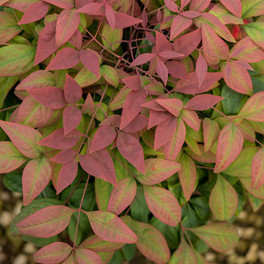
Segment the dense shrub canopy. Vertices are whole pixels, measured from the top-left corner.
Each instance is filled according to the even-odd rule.
[[[264,146],[264,0],[69,0],[0,0],[0,173],[4,173],[4,183],[10,190],[23,193],[23,208],[11,225],[11,233],[42,248],[33,255],[36,263],[93,264],[108,263],[117,264],[133,258],[137,249],[147,258],[159,264],[174,264],[207,263],[202,254],[210,248],[222,253],[235,246],[238,236],[232,223],[248,199],[254,211],[260,207],[264,198]]]

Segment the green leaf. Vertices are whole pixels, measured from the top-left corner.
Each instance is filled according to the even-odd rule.
[[[247,24],[243,26],[244,29],[250,38],[258,45],[263,48],[264,48],[264,22],[253,22],[248,24]]]
[[[242,0],[242,18],[244,19],[256,16],[263,15],[264,13],[264,2],[261,0],[249,0],[251,1],[246,0]]]
[[[102,40],[103,44],[106,48],[111,50],[113,51],[117,49],[120,45],[123,37],[123,29],[112,29],[109,25],[105,23],[102,28]]]
[[[216,218],[216,219],[221,221],[228,220],[233,217],[237,208],[238,204],[238,197],[236,192],[230,183],[225,180],[224,177],[219,174],[218,174],[216,183],[211,193],[209,203],[211,210]]]
[[[18,172],[11,172],[4,175],[3,182],[6,187],[11,191],[13,192],[17,192],[22,193],[22,174]]]
[[[222,89],[221,94],[222,98],[223,96],[224,98],[221,102],[224,112],[227,115],[234,115],[238,114],[247,100],[248,98],[247,96],[240,93],[238,93],[231,89],[225,84]]]
[[[197,236],[200,238],[207,244],[216,251],[219,252],[225,252],[235,247],[237,242],[239,238],[235,227],[232,225],[228,223],[211,223],[206,225],[194,228],[188,228],[188,230],[192,232]]]
[[[98,178],[95,178],[95,188],[97,207],[98,205],[99,210],[106,211],[107,211],[108,205],[108,204],[113,187],[114,186],[110,183],[102,180]]]
[[[102,76],[98,77],[87,69],[86,67],[83,67],[77,74],[75,78],[75,81],[82,87],[88,86],[93,84],[97,82],[100,78]],[[101,73],[100,74],[101,76]]]
[[[15,44],[11,44],[13,45],[8,45],[1,48],[0,49],[0,76],[14,76],[23,74],[29,71],[33,68],[35,54],[36,52],[36,48],[31,46]]]
[[[127,261],[131,261],[134,257],[136,253],[137,249],[136,245],[134,244],[126,244],[126,245],[122,247],[121,251],[123,252],[124,256]]]
[[[3,105],[8,93],[16,83],[19,79],[19,77],[17,76],[13,76],[9,77],[0,77],[0,109],[4,106]]]
[[[113,86],[113,87],[117,88],[119,84],[119,77],[117,71],[112,67],[107,65],[103,65],[100,67],[100,71],[102,75],[106,82]]]

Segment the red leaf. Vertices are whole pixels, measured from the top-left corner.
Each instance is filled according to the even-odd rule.
[[[99,78],[100,76],[99,64],[99,60],[97,54],[97,53],[92,50],[88,49],[82,49],[84,50],[80,50],[79,55],[81,61],[84,66],[91,72]]]
[[[87,96],[85,101],[81,109],[81,111],[85,114],[87,114],[91,116],[94,114],[95,108],[93,100],[90,93]]]
[[[101,165],[92,155],[88,154],[89,155],[80,155],[79,158],[80,164],[81,166],[85,171],[93,176],[103,180],[107,181],[107,180],[102,167]]]
[[[68,40],[70,44],[77,48],[77,49],[81,49],[82,45],[82,35],[79,30],[78,28],[69,40]]]
[[[192,10],[200,12],[204,11],[209,5],[211,1],[212,0],[192,0],[190,6],[190,10]]]
[[[200,12],[192,11],[183,11],[185,12],[181,12],[181,15],[185,17],[185,18],[189,18],[192,19],[200,16],[202,14]]]
[[[53,206],[49,206],[42,209],[31,215],[16,225],[20,233],[30,235],[35,237],[44,238],[48,238],[56,235],[60,233],[68,226],[71,216],[75,210],[65,206],[61,205],[57,205]]]
[[[58,175],[57,186],[57,191],[56,193],[57,195],[66,188],[73,182],[76,177],[78,170],[78,163],[75,158],[73,160],[68,163],[67,163],[62,166]]]
[[[161,33],[157,31],[155,31],[156,35],[156,53],[159,54],[164,51],[170,51],[172,50],[172,46],[171,44],[166,37],[167,36],[165,36]]]
[[[146,99],[146,94],[144,90],[142,88],[141,90],[137,92],[131,91],[127,96],[125,101],[123,105],[123,109],[121,119],[120,129],[122,129],[128,125],[141,111],[142,109],[142,104],[145,103]]]
[[[189,109],[199,111],[201,111],[209,109],[215,105],[219,102],[225,98],[219,96],[208,94],[201,94],[203,95],[199,95],[195,96],[187,102],[187,103],[184,107],[184,109]]]
[[[243,146],[244,140],[242,133],[241,134],[240,129],[230,122],[221,130],[218,139],[216,161],[216,162],[214,170],[215,173],[218,173],[222,171],[228,167],[237,157],[241,151]]]
[[[168,119],[159,124],[156,129],[155,135],[154,146],[154,150],[156,150],[163,146],[171,139],[174,134],[176,130],[177,124],[177,119],[174,117],[172,117]]]
[[[32,97],[36,100],[41,104],[51,109],[59,109],[63,108],[66,104],[64,97],[64,91],[61,89],[57,87],[41,87],[43,88],[33,89],[28,89],[28,91]],[[51,95],[52,93],[52,97]]]
[[[74,0],[44,0],[44,1],[56,6],[57,6],[63,9],[70,9],[74,8]]]
[[[264,183],[264,166],[263,168],[264,161],[263,163],[264,157],[264,152],[263,148],[259,150],[255,155],[252,162],[252,167],[251,180],[252,188],[259,189]]]
[[[136,24],[138,24],[142,22],[142,20],[128,15],[124,13],[116,12],[115,15],[115,28],[117,29],[121,29],[132,26]]]
[[[181,220],[181,208],[177,200],[173,194],[167,190],[163,188],[154,186],[144,186],[144,194],[148,207],[154,216],[167,225],[172,226],[177,226],[177,225]]]
[[[88,14],[91,15],[103,15],[104,17],[105,13],[105,10],[104,5],[106,4],[102,3],[89,3],[85,5],[84,6],[77,10],[77,12],[82,13]]]
[[[38,158],[43,150],[43,148],[39,147],[36,143],[44,137],[36,130],[30,127],[23,125],[5,121],[0,120],[0,126],[8,136],[17,149],[25,156],[29,158]]]
[[[171,114],[167,112],[159,112],[150,110],[149,120],[148,125],[148,129],[149,129],[155,126],[160,124],[164,121],[170,118],[171,116]]]
[[[165,158],[169,160],[175,160],[180,152],[185,141],[186,135],[186,128],[184,123],[182,119],[178,117],[178,121],[176,130],[173,136],[170,140],[164,147]]]
[[[141,82],[139,76],[135,75],[136,76],[130,76],[123,79],[122,80],[128,88],[132,89],[134,91],[139,91],[141,88]]]
[[[23,164],[25,163],[27,159],[16,149],[12,142],[8,141],[1,141],[0,144],[0,173],[8,173],[18,168]]]
[[[144,174],[145,173],[145,169],[144,158],[143,149],[141,145],[135,137],[129,134],[121,132],[119,132],[117,138],[116,142],[119,152],[123,155],[125,159],[131,163],[134,166],[142,173]]]
[[[173,20],[170,31],[170,39],[171,41],[175,38],[181,33],[192,25],[192,20],[184,17],[180,15],[177,15]]]
[[[63,10],[58,17],[56,27],[56,35],[55,37],[57,46],[60,47],[70,39],[76,31],[77,30],[80,23],[80,17],[79,13],[75,12],[76,11],[72,9],[70,10]]]
[[[179,79],[187,80],[188,79],[188,75],[186,69],[182,63],[177,61],[168,61],[166,64],[169,74],[173,77]]]
[[[63,123],[64,131],[65,135],[72,131],[74,129],[79,125],[82,119],[82,113],[80,109],[72,105],[68,105],[63,111]]]
[[[200,120],[197,113],[195,111],[191,110],[182,110],[181,112],[181,116],[185,123],[197,132],[199,131],[200,127]]]
[[[35,59],[34,61],[34,65],[37,65],[54,53],[57,49],[57,47],[55,41],[56,21],[55,19],[55,21],[48,23],[43,29],[40,33],[39,36],[38,42]]]
[[[181,10],[187,5],[189,4],[191,0],[181,0]]]
[[[171,0],[164,0],[164,2],[166,6],[169,10],[173,12],[178,13],[179,9],[180,8],[176,5],[178,4],[176,4]]]
[[[122,130],[127,133],[136,133],[142,130],[147,126],[148,122],[148,118],[141,114],[140,114],[134,119],[124,128]]]
[[[116,135],[116,131],[114,127],[106,125],[104,126],[99,127],[95,134],[91,143],[90,153],[103,149],[110,145],[115,139]]]
[[[156,100],[152,100],[148,102],[147,102],[141,105],[144,106],[146,108],[148,108],[155,111],[166,111],[166,109],[159,104],[158,104]]]
[[[50,159],[50,161],[55,162],[61,164],[65,164],[73,160],[76,155],[77,155],[76,151],[75,151],[72,149],[67,149],[69,150],[64,150],[60,152],[56,155]]]
[[[117,215],[118,215],[124,211],[132,202],[133,201],[136,194],[137,189],[137,185],[135,181],[132,177],[128,177],[130,178],[126,178],[119,182],[117,186],[113,189],[109,200],[108,207],[107,211],[109,211]]]
[[[49,4],[46,3],[42,1],[40,1],[31,4],[24,14],[22,18],[19,22],[18,24],[20,25],[23,24],[28,24],[34,22],[43,18],[44,17],[45,17],[49,10]]]
[[[98,254],[92,251],[91,250],[78,248],[75,252],[76,253],[76,257],[78,261],[79,264],[88,264],[86,263],[93,264],[102,264],[102,261]]]
[[[75,67],[79,62],[79,56],[78,51],[75,50],[75,49],[68,47],[66,47],[64,48],[58,52],[54,59],[50,62],[46,69],[47,70],[51,71],[58,70],[67,69]],[[67,58],[67,60],[64,59]]]
[[[241,17],[242,9],[242,7],[241,0],[232,0],[234,1],[226,0],[220,0],[221,3],[233,14],[238,17]]]
[[[155,54],[149,53],[145,53],[143,54],[139,54],[141,55],[137,56],[135,60],[129,65],[133,66],[131,67],[144,64],[151,60],[151,59],[155,57]]]
[[[174,59],[179,59],[184,57],[184,54],[182,54],[178,52],[171,50],[163,50],[165,51],[161,51],[158,55],[163,58],[167,60]]]
[[[207,64],[204,58],[200,52],[199,51],[199,56],[197,61],[196,64],[196,73],[199,85],[200,88],[203,82],[207,73]]]
[[[158,58],[157,59],[157,73],[163,82],[165,86],[166,86],[168,78],[168,70],[165,64]]]
[[[73,79],[70,75],[66,74],[66,78],[65,82],[64,91],[65,99],[68,103],[73,104],[78,102],[82,97],[82,90],[78,83]]]
[[[115,27],[115,12],[110,5],[106,3],[105,6],[105,12],[106,18],[111,28],[114,29]]]
[[[52,133],[37,143],[40,145],[46,146],[51,148],[63,150],[71,148],[76,145],[82,135],[77,129],[72,130],[71,132],[66,135],[64,133],[64,129],[62,128],[56,130]]]
[[[128,227],[120,218],[109,212],[99,211],[90,211],[85,213],[88,216],[91,226],[93,230],[96,235],[104,240],[109,241],[123,243],[127,243],[132,244],[136,242],[137,238],[137,237],[134,232],[130,229]]]
[[[156,102],[163,107],[169,112],[176,117],[179,116],[181,110],[183,106],[183,102],[181,100],[177,99],[173,99],[169,98],[170,99],[156,99]]]
[[[34,253],[33,257],[35,262],[40,263],[46,264],[55,263],[59,263],[61,262],[69,256],[72,250],[72,247],[65,243],[61,242],[54,242],[40,249],[36,252]]]
[[[100,150],[91,154],[99,163],[103,170],[106,180],[107,181],[114,185],[116,185],[116,178],[115,169],[112,158],[107,150],[103,149],[104,150]]]
[[[31,203],[44,189],[48,184],[51,178],[52,172],[51,166],[49,160],[45,157],[37,159],[34,159],[29,162],[24,169],[22,177],[23,195],[23,205],[25,206]]]

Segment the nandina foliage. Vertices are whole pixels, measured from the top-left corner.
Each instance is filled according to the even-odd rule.
[[[117,264],[133,259],[137,249],[147,258],[158,264],[198,264],[207,263],[202,255],[209,247],[221,253],[235,247],[238,237],[233,222],[247,200],[255,211],[262,205],[264,198],[264,30],[264,0],[60,0],[0,0],[0,173],[5,174],[3,181],[10,190],[23,193],[23,208],[11,225],[11,233],[33,243],[40,248],[33,256],[36,263],[93,264],[108,263]]]

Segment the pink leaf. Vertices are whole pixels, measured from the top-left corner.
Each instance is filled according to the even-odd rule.
[[[200,88],[203,82],[207,73],[207,64],[204,58],[200,52],[199,51],[199,55],[196,65],[196,73],[199,85]]]
[[[199,111],[201,111],[209,109],[215,105],[219,102],[225,98],[222,97],[209,94],[201,94],[203,95],[198,95],[189,100],[185,106],[184,105],[184,109],[189,109]]]
[[[111,28],[114,29],[115,27],[115,12],[109,4],[106,4],[105,7],[105,12],[106,18]]]
[[[32,89],[28,89],[28,91],[32,97],[36,100],[41,104],[51,109],[59,109],[63,108],[66,104],[64,97],[64,91],[61,89],[57,87],[42,87],[44,88]]]
[[[107,181],[106,177],[103,170],[102,166],[92,155],[88,154],[89,155],[80,155],[79,158],[81,167],[89,174],[100,179]]]
[[[65,99],[68,103],[73,104],[78,102],[82,97],[82,90],[78,83],[73,79],[70,75],[66,74],[66,78],[65,82],[64,91]]]
[[[131,91],[127,96],[123,105],[123,109],[121,119],[120,129],[122,129],[125,127],[141,112],[142,108],[141,104],[145,103],[146,99],[146,94],[144,90],[142,88],[141,90],[137,92]]]
[[[99,60],[97,54],[97,53],[92,50],[88,49],[82,49],[84,50],[80,50],[79,55],[81,61],[84,66],[91,72],[99,78],[100,77],[99,64]]]
[[[23,24],[28,24],[34,22],[43,18],[44,17],[45,17],[49,10],[49,4],[46,3],[42,1],[40,1],[31,4],[24,14],[22,18],[19,22],[18,24],[20,25]]]
[[[182,110],[181,112],[181,116],[185,123],[197,132],[199,131],[200,127],[200,120],[197,113],[195,111],[191,110]]]
[[[156,102],[163,107],[169,112],[176,117],[179,116],[181,110],[183,106],[183,102],[181,100],[172,98],[174,99],[168,98],[170,99],[156,99]]]
[[[220,0],[221,3],[233,14],[238,17],[241,17],[242,9],[242,7],[241,0],[231,0],[233,1],[227,0]]]
[[[73,35],[76,31],[77,30],[80,23],[80,17],[79,13],[75,12],[76,11],[71,9],[69,10],[63,10],[58,17],[56,27],[56,35],[55,37],[57,46],[59,47],[66,43]]]
[[[50,161],[55,162],[61,164],[65,164],[73,160],[76,155],[77,155],[76,151],[75,151],[72,149],[67,149],[69,150],[64,150],[60,152],[56,155],[50,159]]]
[[[77,12],[91,15],[105,15],[104,3],[89,3],[85,5],[84,6],[77,10]]]
[[[114,127],[106,125],[104,126],[99,127],[95,134],[91,143],[90,153],[103,149],[112,144],[115,139],[116,135],[116,131]]]
[[[204,148],[205,152],[209,151],[217,139],[219,135],[220,131],[218,123],[214,120],[208,119],[210,118],[205,118],[203,121],[203,128],[204,144]]]
[[[177,15],[173,20],[170,31],[170,39],[171,41],[175,38],[181,33],[192,25],[192,20],[184,17],[180,15]]]
[[[173,77],[179,79],[187,80],[188,79],[188,75],[186,69],[182,63],[177,61],[168,61],[170,62],[166,62],[166,64],[169,74]]]
[[[65,135],[72,131],[74,129],[79,125],[82,119],[82,113],[80,109],[72,105],[68,105],[63,111],[63,123],[64,131]]]
[[[148,118],[141,114],[140,114],[134,119],[124,128],[122,130],[127,133],[136,133],[142,130],[147,126],[148,122]]]
[[[154,186],[144,186],[144,194],[148,207],[154,216],[167,225],[172,226],[176,226],[181,220],[181,208],[177,200],[173,194],[167,190],[163,188]]]
[[[58,175],[57,186],[57,191],[56,193],[57,195],[66,188],[73,182],[76,177],[78,170],[78,163],[75,158],[73,160],[68,163],[67,163],[62,166]]]
[[[165,51],[161,51],[158,55],[163,58],[167,60],[174,59],[179,59],[184,57],[184,54],[182,54],[178,52],[171,50],[163,50]]]
[[[190,6],[190,10],[192,10],[200,12],[204,11],[209,5],[211,1],[212,0],[192,0]]]
[[[72,250],[72,247],[65,243],[61,242],[54,242],[40,249],[36,252],[34,254],[34,261],[38,263],[48,264],[53,263],[59,263],[61,262],[69,256]]]
[[[169,10],[173,12],[178,13],[179,9],[179,7],[173,2],[175,1],[169,0],[164,0],[164,2],[166,6]]]
[[[70,44],[77,48],[77,49],[81,49],[82,45],[82,41],[83,41],[82,35],[78,29],[77,29],[70,39],[68,40]]]
[[[181,10],[187,5],[189,4],[191,0],[181,0]]]
[[[144,174],[145,173],[145,169],[144,158],[143,149],[141,145],[135,137],[129,134],[123,132],[119,132],[117,138],[116,142],[119,152],[123,155],[125,159],[131,163],[134,166],[142,173]]]
[[[74,0],[43,0],[46,2],[59,7],[63,9],[70,9],[74,8]]]
[[[121,29],[132,26],[136,24],[138,24],[142,22],[142,20],[128,15],[124,13],[116,12],[115,15],[115,28],[117,29]]]
[[[85,101],[81,109],[82,112],[91,116],[94,114],[95,108],[93,100],[90,93],[87,96]]]
[[[23,164],[26,162],[26,158],[16,149],[12,142],[8,141],[1,141],[0,144],[0,173],[8,173],[18,168]]]
[[[157,59],[157,73],[163,82],[165,86],[166,86],[168,78],[168,70],[165,64],[158,58]]]
[[[49,206],[42,209],[31,215],[17,224],[18,231],[25,234],[40,238],[48,238],[56,235],[60,233],[68,226],[71,216],[75,210],[65,206],[61,205],[57,205],[53,206]]]
[[[37,143],[40,145],[46,146],[51,148],[65,150],[65,149],[69,149],[76,145],[82,135],[77,129],[72,130],[71,132],[66,135],[64,133],[64,129],[62,128],[56,130],[52,133]]]
[[[93,264],[102,264],[102,261],[98,254],[92,251],[91,250],[78,248],[77,250],[76,248],[76,257],[78,261],[79,264],[88,264],[86,263]]]
[[[177,124],[177,119],[174,117],[172,117],[168,119],[159,124],[156,129],[155,135],[154,146],[154,150],[156,150],[163,146],[171,139],[174,134],[176,130]]]
[[[122,80],[128,88],[132,89],[134,91],[139,91],[141,88],[141,82],[139,76],[135,75],[136,76],[130,76],[123,79]]]
[[[165,35],[164,35],[158,31],[155,31],[156,35],[156,53],[159,54],[164,51],[170,51],[172,50],[172,46],[170,42],[168,40]]]
[[[44,137],[36,130],[28,126],[23,125],[5,121],[0,120],[0,126],[4,131],[18,150],[25,156],[29,158],[38,158],[41,154],[42,151],[43,153],[43,148],[39,147],[36,143]]]
[[[132,177],[128,177],[130,178],[126,178],[118,183],[118,184],[112,191],[109,201],[107,210],[117,215],[118,215],[126,209],[132,202],[133,201],[136,194],[137,189],[137,185],[135,181]]]
[[[41,157],[43,158],[34,159],[29,162],[24,169],[22,177],[23,197],[23,205],[25,206],[32,202],[44,189],[48,184],[51,178],[52,172],[51,166],[49,160],[45,157]]]
[[[37,65],[54,53],[57,49],[57,47],[55,41],[56,21],[55,19],[55,21],[48,23],[43,29],[40,33],[39,36],[37,47],[36,54],[34,62],[34,65]]]
[[[192,11],[183,11],[185,12],[181,12],[181,15],[185,17],[185,18],[189,18],[192,19],[200,16],[202,14],[200,12]]]
[[[167,112],[159,112],[151,110],[150,111],[148,126],[148,130],[149,129],[155,126],[160,124],[170,118],[171,118],[171,114]]]
[[[159,104],[158,104],[156,100],[153,100],[149,101],[141,105],[144,106],[146,108],[151,109],[149,110],[160,111],[164,111],[165,113],[166,109]]]
[[[141,65],[146,63],[151,60],[151,59],[155,57],[155,54],[149,53],[143,53],[145,54],[141,54],[138,56],[136,58],[130,65],[133,66]]]
[[[123,243],[127,243],[132,244],[136,242],[137,238],[137,237],[134,232],[130,229],[128,227],[120,218],[109,212],[99,211],[90,211],[85,213],[88,216],[91,226],[93,230],[96,235],[104,240],[109,241]]]
[[[46,69],[47,70],[51,71],[58,70],[73,68],[75,66],[79,63],[79,58],[78,51],[75,50],[75,49],[68,47],[66,47],[64,48],[58,52],[54,59],[50,62]],[[64,59],[67,58],[67,60]]]

